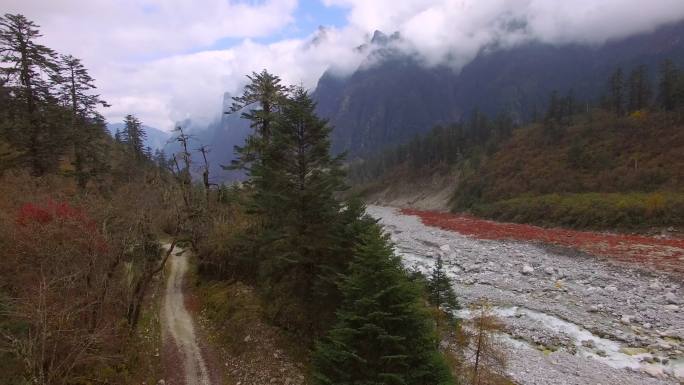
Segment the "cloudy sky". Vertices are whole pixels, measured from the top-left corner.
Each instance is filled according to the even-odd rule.
[[[321,74],[332,65],[340,74],[353,70],[362,61],[353,48],[365,42],[376,29],[389,33],[399,30],[405,41],[400,48],[422,60],[427,66],[446,64],[457,70],[474,57],[481,48],[494,42],[505,47],[532,40],[556,44],[572,42],[595,44],[654,29],[658,26],[684,19],[684,0],[330,0],[0,0],[3,12],[23,14],[40,25],[44,43],[62,53],[69,53],[81,58],[96,79],[99,91],[112,106],[103,112],[110,121],[118,121],[127,113],[135,113],[148,125],[170,131],[174,122],[188,118],[198,122],[207,122],[219,115],[223,92],[237,93],[244,82],[244,75],[265,68],[279,75],[287,82],[313,88]]]

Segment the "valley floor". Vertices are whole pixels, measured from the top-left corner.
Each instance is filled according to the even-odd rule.
[[[590,254],[611,257],[610,242],[605,242],[607,249],[582,249],[586,252],[529,242],[545,240],[524,238],[518,240],[480,239],[466,226],[456,231],[427,226],[416,216],[402,214],[398,209],[369,205],[368,213],[379,219],[391,236],[406,266],[424,271],[431,270],[436,254],[441,253],[463,306],[486,297],[495,307],[495,311],[507,326],[506,334],[501,337],[509,352],[509,375],[518,384],[618,384],[623,385],[684,383],[684,293],[681,273],[684,269],[684,259],[666,256],[667,263],[654,265],[651,259],[600,258]],[[618,243],[619,255],[684,255],[684,248],[676,244],[659,246],[659,240],[644,237],[637,245],[653,239],[651,249],[645,250],[628,243]],[[468,317],[468,310],[460,312],[462,317]]]

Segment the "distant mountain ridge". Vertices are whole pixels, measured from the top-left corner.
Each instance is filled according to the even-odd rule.
[[[348,151],[350,159],[364,157],[389,145],[407,142],[415,136],[429,131],[436,125],[444,125],[466,119],[475,108],[491,116],[504,110],[520,121],[528,120],[534,113],[543,114],[550,94],[554,90],[565,93],[572,89],[577,100],[597,100],[605,89],[608,75],[620,65],[627,72],[637,65],[649,65],[651,80],[655,86],[657,68],[662,60],[669,58],[684,65],[684,22],[661,27],[650,33],[637,35],[598,46],[571,44],[557,46],[539,43],[530,43],[507,49],[489,48],[457,72],[446,66],[427,68],[416,59],[395,48],[394,44],[402,38],[399,34],[386,35],[378,30],[368,42],[356,49],[367,54],[366,61],[352,74],[343,78],[326,71],[311,95],[317,103],[317,113],[328,120],[333,128],[331,139],[334,152]],[[228,165],[234,157],[233,146],[242,144],[251,130],[248,123],[237,114],[223,114],[204,130],[193,130],[193,146],[209,145],[212,151],[209,155],[212,179],[217,182],[243,179],[243,173],[223,170],[219,165]],[[227,111],[232,96],[225,93],[221,111]],[[176,143],[166,146],[168,154],[174,151]]]
[[[366,62],[350,76],[341,78],[327,71],[321,78],[313,95],[318,104],[318,113],[329,120],[334,129],[332,137],[333,147],[336,152],[348,151],[352,157],[363,156],[387,145],[405,142],[439,124],[446,124],[464,119],[476,108],[490,116],[503,111],[510,113],[516,120],[525,121],[537,112],[543,112],[550,93],[554,90],[564,93],[572,90],[577,100],[597,100],[605,88],[605,78],[620,65],[627,72],[641,63],[649,66],[653,83],[659,62],[668,57],[679,63],[684,62],[684,22],[662,27],[651,33],[638,35],[596,46],[569,44],[559,46],[534,42],[507,49],[486,49],[458,72],[444,66],[427,68],[414,58],[394,49],[392,42],[402,38],[397,34],[388,36],[380,32],[375,33],[370,44],[358,48],[369,52]]]

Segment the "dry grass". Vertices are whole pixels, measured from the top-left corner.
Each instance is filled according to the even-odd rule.
[[[200,301],[200,322],[211,337],[213,343],[220,351],[226,372],[224,377],[233,384],[237,383],[258,385],[265,384],[307,384],[308,363],[306,359],[308,352],[297,340],[284,333],[279,329],[267,323],[262,305],[258,296],[252,288],[241,283],[209,282],[198,287],[196,294]]]

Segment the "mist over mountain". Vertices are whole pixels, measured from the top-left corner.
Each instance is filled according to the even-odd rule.
[[[534,42],[511,48],[498,48],[495,44],[484,49],[459,72],[447,66],[425,67],[418,57],[404,54],[395,47],[401,44],[401,37],[396,34],[389,36],[377,31],[368,47],[362,47],[370,52],[366,60],[355,73],[348,77],[340,77],[328,72],[321,77],[314,95],[318,103],[318,113],[329,119],[334,129],[332,139],[335,152],[349,151],[352,156],[361,156],[387,145],[405,142],[417,134],[425,133],[437,124],[446,124],[467,118],[475,108],[491,116],[504,111],[520,122],[528,120],[537,112],[541,113],[545,108],[550,93],[554,90],[564,93],[572,91],[577,100],[596,102],[605,90],[605,78],[619,66],[628,71],[640,64],[648,65],[653,83],[659,63],[667,57],[681,63],[684,57],[684,22],[662,27],[651,33],[638,35],[597,46],[574,44],[556,45]]]
[[[249,122],[241,118],[239,113],[231,114],[223,113],[229,110],[232,100],[231,94],[225,92],[221,108],[222,114],[208,125],[204,126],[189,119],[176,123],[176,127],[181,126],[190,137],[188,150],[192,153],[193,166],[191,171],[196,175],[200,175],[203,168],[203,158],[198,152],[199,146],[204,146],[208,149],[207,160],[209,166],[211,183],[242,180],[244,176],[243,171],[233,170],[226,170],[221,166],[229,166],[235,157],[234,146],[242,144],[250,132]],[[169,155],[179,153],[182,149],[176,138],[177,132],[166,133],[167,137],[162,148]]]
[[[317,112],[333,126],[332,143],[334,152],[348,151],[350,158],[361,157],[390,145],[406,142],[416,135],[426,133],[436,125],[443,125],[464,120],[476,109],[490,116],[504,111],[519,122],[528,121],[535,114],[543,114],[550,94],[554,89],[563,94],[571,91],[578,101],[597,102],[606,89],[605,79],[619,66],[626,71],[644,63],[649,69],[651,82],[655,85],[658,66],[667,57],[678,63],[684,63],[684,22],[662,27],[652,32],[596,45],[569,44],[561,45],[533,42],[510,48],[489,45],[459,71],[447,65],[427,66],[419,56],[409,54],[402,48],[403,40],[399,33],[388,35],[378,30],[367,43],[355,49],[366,57],[357,70],[346,77],[331,70],[324,73],[312,95],[317,104]],[[211,146],[209,158],[213,179],[219,181],[239,179],[242,173],[223,170],[220,165],[231,164],[234,146],[241,144],[250,131],[249,125],[236,114],[224,114],[205,129],[191,128],[195,142]],[[227,111],[232,95],[225,93],[222,111]],[[167,152],[173,152],[173,144],[167,147]]]

